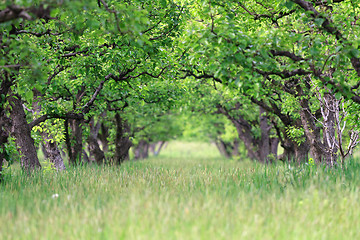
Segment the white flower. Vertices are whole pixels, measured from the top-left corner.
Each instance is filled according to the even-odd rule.
[[[56,193],[52,195],[53,200],[54,199],[59,197],[59,194]]]

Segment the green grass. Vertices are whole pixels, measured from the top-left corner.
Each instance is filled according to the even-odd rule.
[[[159,157],[144,161],[128,162],[119,167],[98,167],[94,166],[71,168],[62,173],[47,172],[29,177],[14,169],[5,171],[5,182],[0,187],[0,239],[360,239],[360,164],[354,160],[343,169],[328,169],[307,166],[295,167],[282,164],[275,166],[265,166],[248,161],[222,160],[214,147],[203,143],[189,143],[173,142],[166,147]]]

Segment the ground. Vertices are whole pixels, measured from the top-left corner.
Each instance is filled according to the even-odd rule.
[[[69,168],[65,173],[56,173],[49,170],[31,177],[24,175],[15,167],[5,170],[5,181],[0,187],[0,239],[360,239],[360,179],[358,175],[360,165],[356,159],[348,162],[345,168],[329,169],[309,165],[297,166],[282,164],[267,166],[244,160],[234,159],[222,159],[212,144],[171,142],[158,157],[143,161],[128,162],[119,167],[100,167],[92,166],[77,168]]]

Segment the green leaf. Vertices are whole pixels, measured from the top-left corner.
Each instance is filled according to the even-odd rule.
[[[360,51],[357,49],[351,49],[350,52],[351,55],[356,58],[360,58]]]
[[[315,20],[315,24],[320,27],[320,25],[321,27],[324,22],[326,20],[322,18],[316,18]]]
[[[335,95],[335,97],[338,101],[342,96],[343,95],[339,92],[338,91]]]
[[[33,93],[30,89],[29,91],[26,91],[25,94],[25,100],[28,102],[32,102],[33,98]]]

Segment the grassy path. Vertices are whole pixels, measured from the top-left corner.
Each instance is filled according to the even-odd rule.
[[[119,167],[93,167],[75,168],[59,174],[49,172],[29,178],[21,175],[19,171],[7,171],[7,182],[0,186],[0,239],[360,239],[360,189],[359,164],[353,164],[345,170],[335,170],[327,171],[320,168],[310,167],[294,168],[284,165],[267,167],[247,161],[241,162],[221,159],[215,149],[206,144],[195,143],[189,144],[176,142],[169,145],[159,157],[145,161],[129,162]]]

